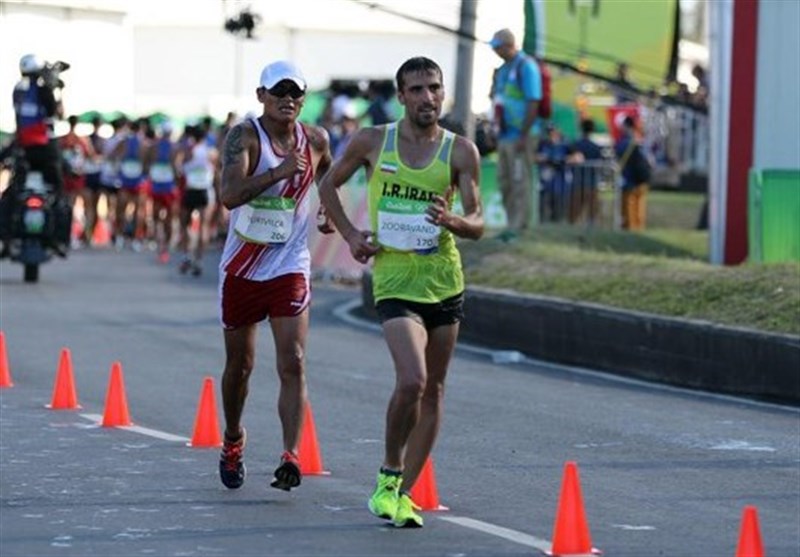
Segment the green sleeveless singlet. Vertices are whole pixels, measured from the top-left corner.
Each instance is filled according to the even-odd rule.
[[[416,169],[404,165],[399,156],[397,122],[386,126],[382,150],[368,184],[369,213],[372,230],[381,249],[375,256],[373,272],[373,294],[375,301],[392,298],[424,303],[436,303],[460,293],[464,290],[464,280],[460,257],[453,234],[447,229],[425,222],[425,208],[430,205],[434,193],[445,197],[452,184],[450,159],[455,139],[453,132],[445,130],[437,154],[426,168]]]

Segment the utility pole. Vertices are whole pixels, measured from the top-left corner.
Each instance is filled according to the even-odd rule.
[[[474,123],[471,106],[474,58],[474,42],[469,37],[475,37],[476,15],[478,0],[461,0],[459,32],[460,32],[457,49],[455,90],[453,113],[453,119],[464,128],[466,138],[474,139]]]

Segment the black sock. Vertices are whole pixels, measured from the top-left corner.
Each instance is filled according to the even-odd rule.
[[[388,469],[384,467],[381,467],[380,470],[381,473],[387,475],[394,476],[398,477],[402,475],[402,471],[397,471]]]

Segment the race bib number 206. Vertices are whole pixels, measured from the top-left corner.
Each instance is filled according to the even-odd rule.
[[[291,235],[294,218],[296,203],[294,199],[280,197],[257,198],[241,209],[235,224],[235,232],[246,241],[263,244],[278,244],[285,243]]]

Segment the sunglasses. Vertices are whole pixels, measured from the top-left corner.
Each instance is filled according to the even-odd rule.
[[[283,80],[270,89],[267,89],[270,95],[278,98],[282,98],[288,95],[293,99],[299,99],[305,95],[305,90],[301,90],[293,81],[287,80]]]

